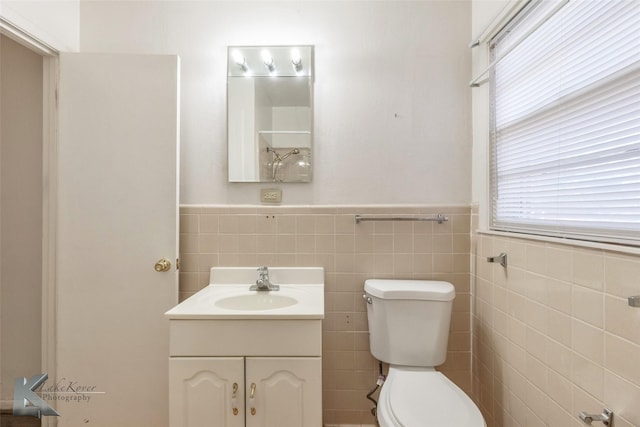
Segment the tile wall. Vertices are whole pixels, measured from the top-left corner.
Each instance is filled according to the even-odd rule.
[[[369,351],[366,310],[362,297],[364,281],[368,278],[399,278],[447,280],[455,284],[457,295],[454,306],[447,361],[440,369],[467,392],[471,393],[470,286],[470,207],[464,206],[418,207],[414,206],[357,207],[294,207],[232,206],[208,207],[182,206],[180,210],[180,299],[184,299],[208,284],[208,271],[211,266],[321,266],[325,268],[325,319],[323,323],[323,393],[324,422],[328,424],[375,424],[366,395],[375,385],[378,368]],[[365,222],[355,225],[355,214],[416,216],[439,213],[449,216],[449,221],[442,224],[434,222]]]
[[[473,302],[473,391],[489,426],[541,426],[574,427],[585,426],[576,416],[581,411],[599,414],[605,406],[615,411],[615,427],[640,426],[640,309],[628,307],[627,296],[640,294],[640,256],[605,250],[490,235],[474,234],[472,238]],[[486,256],[508,253],[508,267],[486,263]]]

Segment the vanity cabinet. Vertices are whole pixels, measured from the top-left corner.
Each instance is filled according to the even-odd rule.
[[[169,321],[169,399],[170,427],[322,427],[322,320],[324,316],[324,270],[320,267],[274,267],[269,269],[273,283],[279,284],[279,291],[259,292],[250,289],[249,284],[256,283],[256,268],[242,267],[212,267],[209,285],[165,313]]]
[[[306,358],[246,358],[246,365],[246,427],[272,426],[274,427],[321,426],[322,415],[321,410],[322,393],[321,380],[321,357],[310,357]]]
[[[321,357],[171,357],[170,362],[170,376],[171,426],[194,427],[280,427],[321,426]]]
[[[236,357],[230,358],[177,358],[171,357],[169,362],[170,418],[170,426],[199,427],[213,426],[230,427],[244,427],[244,359]]]
[[[321,346],[322,320],[316,319],[245,320],[190,319],[186,320],[170,320],[170,350],[169,369],[170,427],[322,427],[322,375]]]

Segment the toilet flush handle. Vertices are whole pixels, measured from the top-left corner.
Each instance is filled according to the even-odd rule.
[[[363,298],[367,303],[368,304],[372,304],[372,298],[365,294],[363,294]]]

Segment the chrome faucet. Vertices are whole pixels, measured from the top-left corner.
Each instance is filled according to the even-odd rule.
[[[260,277],[256,280],[256,284],[251,286],[250,291],[279,291],[279,285],[275,285],[270,282],[268,268],[269,267],[263,266],[257,269]]]

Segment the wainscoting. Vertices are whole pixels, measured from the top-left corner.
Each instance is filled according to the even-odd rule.
[[[489,426],[527,426],[580,427],[585,425],[576,417],[582,411],[599,414],[605,406],[614,411],[616,427],[640,426],[640,371],[637,364],[640,359],[640,309],[628,307],[627,296],[640,294],[640,256],[621,252],[622,248],[603,249],[485,234],[478,234],[473,237],[473,386],[474,394]],[[508,267],[487,263],[485,258],[501,252],[508,253]]]
[[[471,393],[470,312],[470,206],[387,206],[381,207],[359,206],[270,207],[260,206],[182,206],[180,210],[180,251],[181,255],[180,290],[182,300],[208,285],[208,269],[213,266],[321,266],[325,268],[325,319],[323,323],[323,396],[324,422],[329,425],[352,424],[375,424],[366,395],[375,385],[378,373],[378,365],[369,352],[366,308],[362,297],[364,281],[369,278],[426,279],[445,280],[455,284],[456,290],[447,362],[439,368],[466,392]],[[356,215],[411,216],[443,214],[450,218],[445,223],[415,221],[371,222],[354,223]]]

